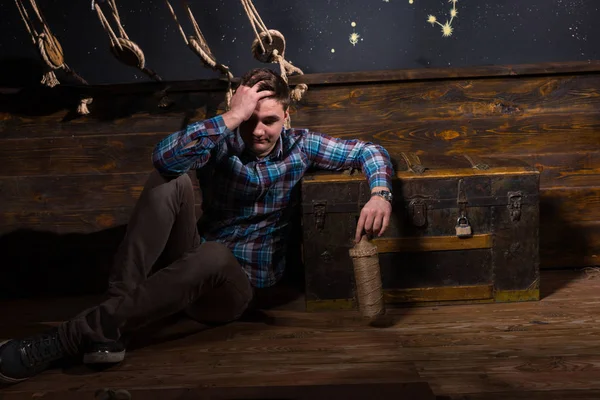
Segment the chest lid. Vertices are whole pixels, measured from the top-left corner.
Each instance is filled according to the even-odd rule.
[[[402,153],[398,155],[391,155],[395,173],[392,183],[395,204],[407,206],[419,205],[428,209],[451,208],[459,207],[463,204],[473,207],[485,207],[511,204],[515,202],[522,204],[536,204],[539,200],[539,170],[517,159],[485,158],[473,156],[419,155],[408,153]],[[302,200],[304,212],[310,212],[315,204],[327,204],[328,211],[337,212],[347,212],[359,209],[370,199],[370,189],[363,171],[346,171],[342,172],[321,171],[306,174],[302,182]]]
[[[421,155],[409,152],[390,153],[395,174],[393,179],[409,179],[452,178],[475,176],[512,175],[535,175],[540,173],[534,167],[518,159],[506,158],[481,157],[476,155],[460,155],[452,156],[448,155],[430,154]],[[355,180],[364,180],[364,175],[361,171],[347,170],[342,173],[327,171],[312,171],[303,178],[304,185],[313,182],[339,182]]]

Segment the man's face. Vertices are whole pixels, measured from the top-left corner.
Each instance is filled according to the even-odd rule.
[[[258,157],[265,157],[273,150],[280,136],[285,120],[289,114],[284,110],[282,104],[271,98],[265,98],[259,101],[255,110],[251,117],[240,125],[240,133],[247,149]]]

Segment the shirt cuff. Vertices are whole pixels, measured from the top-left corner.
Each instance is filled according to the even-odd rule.
[[[370,177],[369,182],[370,190],[373,190],[373,188],[378,187],[387,187],[390,191],[392,190],[391,179],[387,174],[383,173],[376,173]]]

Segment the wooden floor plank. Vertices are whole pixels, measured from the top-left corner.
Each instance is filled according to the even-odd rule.
[[[550,392],[556,390],[576,390],[582,388],[596,390],[600,389],[600,372],[585,372],[569,373],[557,372],[533,374],[529,373],[509,374],[488,374],[480,372],[476,374],[462,375],[453,374],[441,376],[431,380],[431,386],[435,393],[462,393],[511,392],[545,391]]]
[[[416,400],[435,400],[436,398],[431,389],[425,382],[412,382],[408,383],[387,383],[365,384],[355,383],[345,384],[272,386],[229,387],[225,388],[219,387],[188,388],[132,389],[125,391],[133,399],[156,400],[190,400],[194,399],[215,400],[250,399],[263,400],[267,399],[324,400],[340,398],[347,400],[361,400],[367,398],[371,400],[405,399]],[[44,400],[80,400],[84,398],[90,399],[94,398],[94,393],[86,390],[79,390],[71,392],[50,392],[36,393],[35,399],[40,398]],[[5,400],[22,400],[28,398],[22,393],[11,393],[1,398]],[[106,388],[99,391],[103,393],[119,393],[124,391]]]
[[[600,393],[600,286],[599,272],[592,269],[580,271],[542,271],[543,298],[537,302],[423,307],[389,308],[383,325],[373,327],[355,311],[309,313],[298,308],[298,300],[292,308],[281,307],[261,310],[231,324],[210,328],[193,321],[179,318],[176,323],[145,328],[137,332],[124,362],[101,372],[79,364],[49,370],[27,382],[2,389],[0,398],[15,400],[36,395],[49,399],[76,394],[90,398],[95,390],[105,387],[126,389],[145,399],[159,398],[159,393],[169,399],[194,398],[201,387],[225,387],[313,385],[396,382],[429,384],[436,395],[454,399],[551,399],[555,398],[592,399]],[[0,339],[38,332],[43,327],[53,326],[99,301],[97,295],[84,298],[0,301]]]
[[[578,389],[574,390],[544,391],[520,391],[510,392],[488,393],[470,394],[462,396],[452,396],[451,400],[505,400],[509,399],[516,400],[596,400],[600,398],[600,390],[586,389]]]
[[[105,387],[131,389],[157,387],[194,388],[204,386],[224,386],[229,387],[252,386],[288,385],[337,384],[359,382],[363,383],[390,382],[415,382],[422,381],[413,365],[406,363],[319,364],[286,367],[285,369],[255,364],[253,368],[230,368],[214,369],[207,365],[188,365],[183,362],[178,367],[158,368],[123,371],[118,367],[111,370],[93,373],[87,367],[81,366],[66,369],[61,373],[47,373],[16,386],[5,389],[6,392],[20,392],[94,390]],[[67,379],[60,379],[66,375]]]

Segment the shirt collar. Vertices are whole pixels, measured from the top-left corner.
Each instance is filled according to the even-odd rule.
[[[265,159],[274,160],[279,159],[283,156],[284,150],[283,141],[283,137],[286,132],[286,128],[282,128],[282,131],[272,152],[267,156],[263,158]],[[258,161],[260,159],[255,156],[250,154],[250,152],[246,152],[246,147],[244,142],[241,136],[239,130],[239,126],[235,131],[236,142],[241,153],[245,153],[252,158]]]
[[[286,130],[282,130],[282,131],[275,146],[273,150],[269,156],[269,158],[274,159],[278,159],[282,157],[283,153],[283,136]]]

